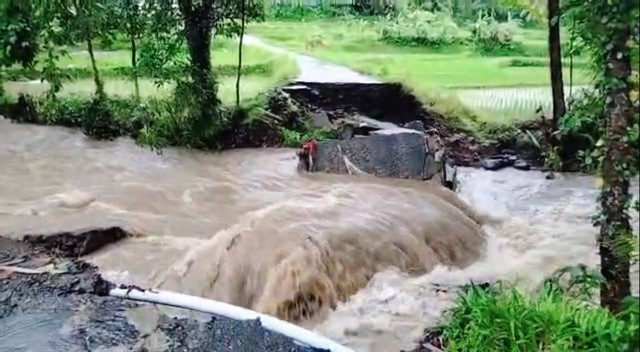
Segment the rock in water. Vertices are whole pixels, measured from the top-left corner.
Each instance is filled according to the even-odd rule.
[[[315,171],[335,173],[349,173],[349,169],[343,157],[363,172],[377,176],[423,180],[432,178],[439,170],[438,163],[434,162],[434,157],[427,150],[424,134],[408,129],[399,128],[376,131],[368,136],[355,136],[349,140],[328,140],[319,142],[315,164]]]
[[[527,161],[520,159],[516,161],[515,162],[513,165],[514,168],[520,170],[527,171],[531,169],[531,166]]]
[[[405,124],[404,126],[405,128],[414,130],[418,131],[422,133],[425,133],[425,130],[424,125],[422,121],[416,120],[417,121],[412,121]]]
[[[496,171],[505,167],[507,163],[502,159],[494,158],[488,158],[481,161],[481,165],[484,169],[492,171]]]

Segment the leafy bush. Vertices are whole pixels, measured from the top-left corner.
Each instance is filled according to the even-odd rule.
[[[504,63],[505,66],[514,67],[549,67],[549,58],[514,58],[506,61]],[[574,69],[581,68],[585,68],[589,65],[583,61],[574,61],[573,64]],[[570,66],[569,60],[563,60],[562,64],[565,68]]]
[[[168,80],[174,77],[184,75],[184,68],[174,66],[164,67],[160,70],[155,71],[149,67],[143,66],[138,68],[138,77],[145,77],[156,78],[161,77]],[[23,69],[14,67],[6,70],[6,80],[11,81],[19,81],[23,79],[34,80],[39,80],[42,76],[42,72],[35,68]],[[240,72],[244,75],[263,76],[271,75],[274,71],[275,62],[268,62],[249,65],[243,65]],[[93,77],[93,72],[91,68],[85,67],[68,67],[66,68],[59,68],[59,72],[68,80],[84,79]],[[129,66],[114,66],[100,69],[100,73],[102,77],[129,78],[133,76],[133,68]],[[212,68],[217,77],[235,76],[237,73],[237,64],[227,64],[225,65],[216,65]]]
[[[581,97],[571,102],[570,107],[567,112],[559,122],[559,128],[562,138],[567,139],[571,138],[580,140],[579,145],[575,145],[571,150],[566,150],[563,156],[565,160],[577,157],[580,160],[582,168],[586,171],[591,171],[596,169],[600,164],[602,156],[599,150],[596,146],[604,142],[600,140],[603,138],[605,104],[604,97],[595,90],[590,91],[585,91]]]
[[[473,9],[474,13],[489,13],[493,17],[499,21],[508,21],[511,19],[520,20],[525,26],[535,26],[543,23],[546,19],[546,7],[536,2],[525,1],[521,0],[497,0],[499,1],[483,2],[479,1],[474,4]]]
[[[293,5],[286,5],[273,5],[268,7],[266,12],[267,18],[284,21],[296,21],[322,19],[340,17],[345,17],[355,15],[351,6],[335,6],[324,4],[317,6]]]
[[[2,49],[0,52],[0,65],[10,66],[16,63],[28,68],[34,64],[39,50],[38,33],[40,29],[34,15],[35,11],[30,2],[12,1],[5,1],[0,4],[0,17],[4,23],[0,27],[0,44]]]
[[[514,32],[518,27],[518,23],[514,20],[500,23],[490,16],[480,14],[473,25],[472,32],[472,43],[475,50],[483,55],[510,54],[517,53],[522,54],[524,50],[521,43],[515,41],[513,37]]]
[[[330,129],[324,128],[311,128],[307,127],[305,131],[297,131],[284,128],[282,129],[283,139],[283,146],[287,147],[296,148],[301,147],[303,143],[314,139],[318,141],[329,139],[333,139],[337,138],[336,132]]]
[[[111,140],[127,133],[123,130],[123,126],[115,119],[115,115],[111,105],[107,99],[95,95],[87,105],[87,109],[81,124],[82,131],[89,137],[99,140]]]
[[[447,351],[492,351],[639,351],[639,327],[638,298],[629,298],[627,309],[617,316],[598,306],[576,299],[570,298],[556,283],[546,282],[539,294],[530,297],[513,288],[499,284],[483,289],[477,286],[472,286],[463,293],[454,308],[449,311],[450,317],[447,324],[442,331]]]
[[[420,10],[413,11],[404,11],[394,17],[389,17],[382,22],[381,39],[387,43],[400,46],[423,46],[437,48],[449,46],[463,43],[468,34],[459,27],[449,14],[441,12],[436,13]]]

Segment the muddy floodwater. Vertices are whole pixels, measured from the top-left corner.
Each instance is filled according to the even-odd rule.
[[[132,283],[213,298],[284,316],[359,351],[390,351],[413,347],[424,327],[435,324],[454,296],[433,290],[432,284],[455,285],[476,281],[507,279],[531,289],[546,276],[562,266],[580,263],[597,264],[596,233],[589,218],[595,211],[596,184],[593,176],[561,175],[547,181],[543,173],[506,170],[494,173],[469,168],[460,170],[460,195],[478,211],[501,219],[480,228],[466,213],[440,199],[423,183],[381,179],[366,176],[298,175],[294,153],[286,149],[238,150],[215,154],[168,148],[161,156],[137,146],[129,139],[106,142],[91,141],[76,131],[61,128],[12,124],[0,119],[0,234],[15,238],[28,234],[118,224],[139,235],[106,247],[85,259],[97,265],[106,278],[117,283]],[[294,308],[297,299],[323,307],[309,320],[306,314],[318,307]],[[290,297],[293,290],[301,297]],[[633,290],[637,292],[637,274]]]

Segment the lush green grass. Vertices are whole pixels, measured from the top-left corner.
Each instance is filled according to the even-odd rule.
[[[247,101],[292,78],[297,72],[296,62],[292,58],[282,54],[276,54],[257,47],[245,46],[243,53],[243,75],[241,81],[241,99]],[[222,40],[215,47],[212,53],[215,71],[225,66],[228,74],[220,76],[219,96],[223,103],[231,103],[235,101],[235,77],[238,53],[236,44],[229,41]],[[98,68],[102,71],[119,72],[130,66],[130,52],[122,50],[101,52],[96,56]],[[16,96],[22,93],[36,96],[45,93],[48,84],[31,81],[12,81],[4,83],[8,96]],[[127,78],[108,75],[105,79],[105,89],[107,94],[118,97],[125,97],[132,96],[134,92],[133,82]],[[92,78],[86,77],[65,83],[61,95],[66,96],[74,95],[87,96],[93,94],[95,87]],[[90,61],[87,52],[77,51],[62,59],[59,65],[63,68],[77,68],[90,72]],[[142,98],[161,96],[166,96],[171,90],[171,85],[157,86],[152,80],[143,78],[140,81],[140,90]],[[268,70],[254,70],[248,69],[255,66],[268,67]]]
[[[548,68],[540,65],[523,67],[508,65],[516,57],[483,57],[464,47],[455,47],[435,50],[427,48],[403,48],[385,44],[379,40],[378,25],[372,21],[345,21],[279,22],[269,22],[253,25],[249,32],[273,43],[300,52],[304,52],[323,59],[348,66],[358,71],[378,76],[386,80],[406,82],[411,86],[425,86],[437,88],[538,86],[550,84]],[[525,53],[537,58],[546,53],[546,41],[539,39],[545,31],[522,28],[516,37],[525,41]],[[576,72],[575,83],[588,83],[587,77],[581,72]],[[305,43],[316,38],[316,45],[311,47]]]
[[[604,309],[570,297],[551,285],[547,285],[540,294],[530,297],[513,288],[495,287],[488,289],[473,287],[466,292],[451,311],[443,331],[447,351],[475,351],[479,352],[508,351],[555,351],[559,352],[580,351],[637,351],[639,338],[638,305],[638,298],[630,298],[629,310],[618,316],[614,316]]]
[[[479,113],[483,121],[498,122],[502,119],[506,119],[510,121],[523,121],[533,119],[537,117],[536,110],[540,107],[544,113],[551,115],[551,87],[508,87],[506,88],[478,89],[461,89],[455,91],[456,96],[468,107]],[[571,90],[565,87],[565,97],[579,98],[586,87],[575,87]]]
[[[522,43],[522,51],[518,55],[482,56],[469,47],[458,45],[438,48],[414,47],[400,47],[384,43],[380,39],[380,23],[373,19],[342,19],[333,21],[321,20],[301,22],[268,22],[252,25],[249,32],[275,45],[349,67],[357,71],[372,75],[387,81],[401,82],[427,105],[447,116],[463,120],[474,118],[496,122],[508,122],[517,119],[528,119],[535,116],[534,109],[540,105],[545,108],[549,105],[550,97],[541,87],[549,87],[550,78],[547,54],[546,33],[545,29],[518,29],[513,38]],[[466,89],[507,88],[519,88],[520,92],[500,89],[490,94],[497,105],[493,107],[482,107]],[[584,70],[586,63],[584,58],[575,58],[573,85],[589,84],[588,74]],[[564,60],[566,81],[569,77],[568,60]]]

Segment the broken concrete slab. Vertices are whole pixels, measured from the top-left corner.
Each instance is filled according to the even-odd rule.
[[[421,180],[430,179],[440,170],[432,155],[428,151],[423,134],[416,131],[402,128],[376,131],[368,136],[356,136],[348,140],[328,140],[319,142],[314,167],[314,171],[334,173],[350,173],[350,169],[345,159],[363,172],[377,176]]]

